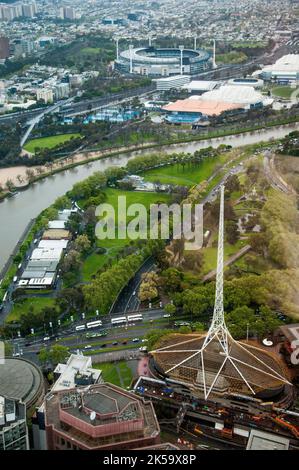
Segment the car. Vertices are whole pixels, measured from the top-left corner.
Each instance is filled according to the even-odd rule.
[[[103,344],[102,343],[101,348],[105,348],[107,345],[108,344]]]
[[[118,344],[118,342],[116,340],[114,343],[113,341],[113,346],[119,345]]]
[[[163,318],[170,318],[171,315],[169,314],[165,314],[164,313]]]
[[[93,347],[91,345],[87,345],[83,348],[86,349],[90,349]]]
[[[140,341],[139,338],[134,338],[133,337],[132,342],[139,342]]]
[[[47,336],[43,338],[43,341],[48,341],[51,339],[49,338],[51,337]]]
[[[125,345],[127,344],[127,341],[123,341],[122,344]]]
[[[141,348],[140,346],[139,351],[143,352],[147,352],[147,347],[145,346],[142,347]]]
[[[143,344],[144,342],[148,342],[148,339],[144,338],[145,339],[142,339]]]

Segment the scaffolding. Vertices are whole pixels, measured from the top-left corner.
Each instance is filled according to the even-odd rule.
[[[221,186],[217,265],[216,286],[214,310],[211,325],[206,335],[171,335],[164,340],[159,348],[151,352],[157,365],[168,377],[190,384],[201,391],[207,400],[211,394],[222,395],[233,393],[239,393],[253,395],[267,391],[278,393],[287,384],[291,385],[287,379],[283,365],[277,356],[264,350],[243,342],[234,340],[227,327],[225,321],[223,303],[223,251],[224,229],[224,186]]]

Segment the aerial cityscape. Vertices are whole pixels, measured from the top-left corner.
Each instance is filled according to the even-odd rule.
[[[96,450],[103,458],[102,463],[135,466],[147,464],[197,464],[202,456],[226,451],[299,450],[299,0],[59,0],[3,0],[0,4],[0,451]]]

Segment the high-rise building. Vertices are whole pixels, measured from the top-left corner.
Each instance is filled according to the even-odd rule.
[[[9,39],[5,37],[0,37],[0,60],[2,60],[8,58],[10,54]]]
[[[55,88],[55,96],[57,100],[61,99],[66,98],[69,96],[70,91],[70,87],[68,83],[59,83]]]
[[[29,448],[28,431],[26,423],[26,405],[20,401],[0,396],[0,451],[5,450],[28,450]]]
[[[53,101],[53,91],[49,88],[44,88],[42,89],[37,89],[36,92],[36,96],[38,101],[44,101],[44,103],[52,103]]]
[[[45,424],[47,440],[48,450],[99,450],[134,449],[154,445],[160,442],[160,429],[152,403],[144,399],[113,385],[104,383],[87,387],[55,392],[51,391],[45,398]]]
[[[62,19],[75,20],[76,18],[76,10],[72,7],[61,7],[60,10],[60,16]]]

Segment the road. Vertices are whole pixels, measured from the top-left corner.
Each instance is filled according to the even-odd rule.
[[[113,305],[110,311],[111,314],[115,314],[119,312],[138,311],[140,304],[138,297],[138,291],[140,284],[142,280],[142,275],[153,270],[155,266],[153,258],[148,258],[135,275],[123,289],[120,293],[116,301]]]
[[[263,161],[264,171],[267,178],[272,187],[288,195],[295,194],[293,188],[288,185],[278,173],[275,167],[274,159],[275,155],[270,151],[264,151],[264,157]]]

